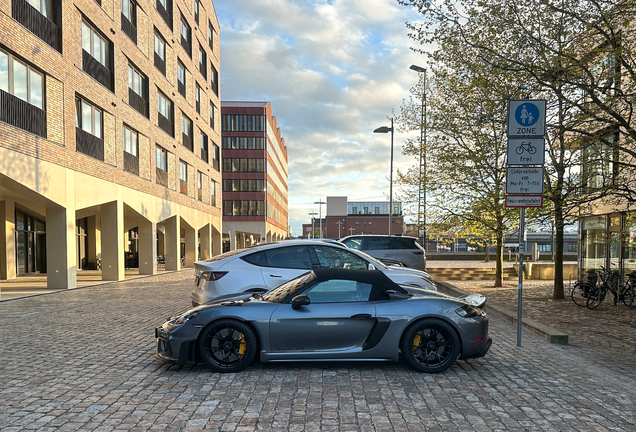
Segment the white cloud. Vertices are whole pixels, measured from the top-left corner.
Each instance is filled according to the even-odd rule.
[[[300,233],[302,224],[310,220],[306,213],[317,210],[313,202],[326,196],[345,195],[351,200],[384,200],[389,193],[390,134],[372,134],[375,128],[390,124],[388,118],[393,110],[398,112],[403,98],[408,97],[408,90],[417,83],[417,74],[407,69],[413,63],[423,65],[424,58],[408,49],[414,44],[408,39],[405,22],[419,19],[414,9],[400,7],[395,0],[216,0],[215,5],[220,23],[222,100],[260,100],[272,102],[272,109],[288,148],[289,168],[289,204],[290,222],[296,235]],[[401,156],[401,145],[406,137],[396,133],[394,155],[394,178],[397,168],[404,170],[414,163],[413,158]]]

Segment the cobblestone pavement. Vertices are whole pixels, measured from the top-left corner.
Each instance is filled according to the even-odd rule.
[[[188,308],[192,271],[181,272],[9,301],[0,303],[0,333],[3,339],[0,354],[0,429],[4,432],[40,430],[141,431],[196,431],[205,430],[236,431],[498,431],[634,431],[636,387],[632,369],[616,368],[611,356],[607,361],[594,361],[582,344],[554,346],[525,333],[522,348],[516,346],[515,328],[493,317],[491,321],[492,348],[485,358],[457,362],[443,374],[419,374],[402,364],[376,363],[323,363],[255,364],[239,374],[215,374],[203,366],[171,366],[154,359],[153,329],[167,317]],[[596,327],[583,319],[581,326]]]

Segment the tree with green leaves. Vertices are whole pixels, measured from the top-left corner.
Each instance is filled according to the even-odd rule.
[[[402,4],[414,5],[422,13],[423,21],[418,24],[408,24],[413,38],[421,43],[438,47],[430,57],[437,59],[449,57],[443,51],[451,47],[465,46],[489,71],[525,85],[528,90],[525,96],[546,99],[548,105],[547,114],[545,189],[546,205],[544,209],[554,221],[556,230],[555,277],[554,298],[563,298],[563,235],[565,223],[576,217],[583,205],[614,196],[609,194],[618,190],[615,178],[617,165],[627,167],[635,158],[632,142],[636,135],[631,125],[632,86],[635,81],[617,88],[617,67],[632,67],[632,59],[627,50],[632,42],[621,36],[634,17],[634,1],[576,0],[530,0],[523,2],[508,0],[474,0],[452,1],[398,0]],[[633,179],[620,182],[623,188],[633,191]],[[461,72],[467,68],[464,64],[453,62],[455,69]],[[614,139],[614,130],[623,135],[623,139]],[[616,157],[617,152],[624,152],[625,158]],[[616,158],[615,163],[608,163],[608,157]],[[628,175],[633,171],[624,170]]]

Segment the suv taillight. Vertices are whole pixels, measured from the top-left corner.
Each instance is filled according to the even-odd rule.
[[[202,278],[208,281],[215,281],[220,279],[228,273],[229,272],[217,272],[211,271],[213,272],[202,272],[200,276]]]

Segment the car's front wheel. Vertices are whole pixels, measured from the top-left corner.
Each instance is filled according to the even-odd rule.
[[[406,362],[415,369],[421,372],[432,373],[442,372],[451,366],[455,361],[459,353],[460,345],[459,337],[453,328],[448,324],[443,321],[435,319],[424,319],[409,328],[403,338],[401,349]]]
[[[217,372],[237,372],[244,369],[250,364],[254,357],[256,352],[256,337],[252,329],[247,325],[239,321],[231,320],[220,320],[212,323],[203,331],[199,340],[199,347],[201,356],[205,363],[212,369]]]

